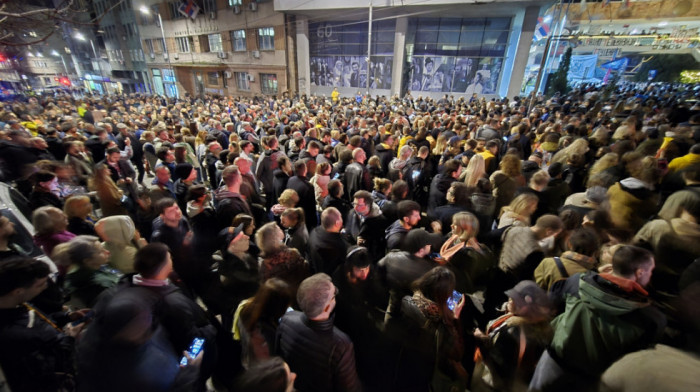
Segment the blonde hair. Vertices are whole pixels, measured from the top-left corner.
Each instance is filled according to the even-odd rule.
[[[476,216],[469,212],[459,212],[454,214],[452,219],[453,229],[457,229],[458,233],[453,231],[453,234],[457,235],[461,242],[465,242],[474,237],[478,234],[479,228],[479,222]]]
[[[298,203],[300,199],[296,191],[292,189],[285,189],[282,193],[278,199],[278,202],[282,205],[289,208],[295,207]]]
[[[443,154],[448,144],[447,137],[443,134],[442,134],[438,136],[438,137],[432,152],[433,155],[440,156]]]
[[[534,203],[535,204],[539,203],[539,198],[535,194],[529,193],[523,193],[514,198],[508,206],[503,207],[503,212],[510,211],[516,214],[521,216],[525,216],[529,218],[529,213],[527,216],[525,213],[530,205]]]
[[[472,187],[476,187],[477,183],[479,179],[484,178],[486,173],[485,166],[485,162],[483,156],[476,154],[469,160],[465,173],[465,177],[464,182],[467,186]]]

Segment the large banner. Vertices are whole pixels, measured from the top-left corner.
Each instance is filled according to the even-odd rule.
[[[592,55],[572,55],[569,71],[567,78],[569,81],[584,80],[594,77],[594,74],[598,58],[597,53]]]
[[[311,85],[317,86],[340,87],[349,87],[362,89],[366,88],[368,74],[366,56],[319,56],[312,57],[310,63]],[[373,56],[369,65],[370,88],[375,89],[391,89],[392,74],[393,58],[386,56]]]
[[[482,58],[476,57],[429,56],[413,56],[410,66],[410,91],[448,92],[463,93],[468,95],[477,94],[492,94],[496,92],[503,62],[503,58],[486,57]]]

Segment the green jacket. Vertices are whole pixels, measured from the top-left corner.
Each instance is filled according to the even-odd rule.
[[[636,291],[628,292],[595,272],[580,274],[578,292],[579,298],[570,295],[567,299],[566,311],[552,321],[554,335],[549,351],[565,369],[597,377],[615,361],[627,353],[647,348],[658,339],[665,326],[665,317],[650,302],[646,296]]]

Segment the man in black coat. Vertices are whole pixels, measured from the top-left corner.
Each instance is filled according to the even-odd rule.
[[[334,326],[331,316],[336,304],[335,298],[337,289],[333,284],[329,276],[323,273],[314,275],[302,281],[297,293],[297,299],[302,312],[295,311],[284,314],[277,330],[276,346],[277,352],[289,365],[291,371],[297,374],[295,385],[299,391],[361,391],[362,387],[356,371],[353,343],[347,335]]]
[[[382,177],[386,177],[388,172],[390,162],[396,157],[396,155],[393,149],[394,139],[393,135],[389,134],[382,134],[380,140],[382,141],[377,146],[375,150],[377,155],[380,159],[381,170],[382,172]]]
[[[244,213],[248,215],[253,215],[250,207],[245,199],[241,195],[240,190],[242,178],[237,166],[233,165],[227,167],[222,174],[222,178],[226,187],[221,189],[215,194],[216,211],[219,223],[219,230],[228,227],[232,224],[234,218],[240,213]]]
[[[309,242],[310,249],[309,258],[313,271],[317,273],[322,272],[330,275],[334,272],[336,268],[345,262],[346,251],[349,245],[341,232],[343,225],[343,221],[341,213],[335,207],[329,207],[322,212],[321,217],[321,226],[314,228],[310,235]]]
[[[367,156],[364,150],[359,147],[352,151],[353,163],[348,165],[345,171],[345,188],[349,195],[353,195],[358,191],[364,190],[367,191],[372,191],[372,186],[369,171],[365,165],[365,163]]]
[[[447,204],[446,195],[448,190],[453,182],[455,182],[460,175],[462,167],[460,162],[454,159],[448,161],[444,164],[442,173],[434,177],[431,183],[427,211],[429,215],[433,214],[435,209],[440,206]]]
[[[376,203],[374,203],[370,193],[366,191],[359,191],[354,194],[353,203],[353,210],[349,211],[345,221],[345,229],[355,243],[360,246],[364,246],[368,249],[370,256],[374,262],[384,256],[386,246],[385,235],[385,231],[389,224]]]
[[[313,187],[306,178],[307,171],[306,162],[303,160],[299,160],[294,163],[294,168],[295,176],[290,178],[287,185],[289,189],[292,189],[296,191],[299,197],[299,205],[304,211],[305,219],[305,223],[309,231],[313,230],[318,225],[316,210],[315,192]]]
[[[264,153],[260,155],[259,159],[256,166],[255,177],[262,183],[262,187],[266,197],[268,210],[272,205],[272,200],[275,198],[268,196],[273,194],[274,190],[273,185],[273,173],[276,168],[277,170],[277,160],[280,155],[285,155],[279,149],[278,141],[276,137],[272,136],[267,139],[267,148]]]

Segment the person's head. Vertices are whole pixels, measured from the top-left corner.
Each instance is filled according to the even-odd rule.
[[[585,228],[580,228],[572,232],[567,241],[567,249],[569,250],[586,256],[593,257],[597,254],[600,246],[600,242],[597,235],[593,230]]]
[[[114,147],[107,149],[106,154],[107,163],[108,162],[114,164],[118,162],[120,160],[121,156],[119,149],[115,147]]]
[[[74,195],[76,196],[71,196],[65,200],[64,207],[64,212],[68,219],[76,217],[78,218],[85,219],[91,212],[92,214],[93,207],[89,197],[84,195]]]
[[[452,294],[455,288],[456,279],[454,273],[447,268],[442,266],[438,266],[425,273],[425,274],[413,283],[414,290],[418,290],[428,299],[435,303],[440,311],[441,316],[446,317],[451,312],[447,306],[447,300]]]
[[[553,236],[557,235],[563,228],[563,222],[558,216],[550,214],[545,214],[537,219],[535,226],[533,226],[533,230],[536,234],[539,240]]]
[[[505,292],[509,299],[507,306],[508,311],[514,315],[519,316],[531,321],[539,321],[547,319],[551,313],[551,303],[546,292],[534,282],[529,280],[525,280],[518,283],[511,289]]]
[[[403,226],[408,228],[412,228],[417,226],[421,218],[420,209],[421,211],[421,206],[417,202],[410,200],[404,200],[399,202],[397,207],[398,211],[398,216]]]
[[[340,232],[343,226],[343,219],[341,213],[334,207],[327,207],[321,214],[321,224],[324,230],[328,232]]]
[[[443,176],[446,178],[450,177],[454,178],[458,178],[461,172],[462,168],[460,161],[453,159],[446,161],[443,167]]]
[[[254,231],[256,227],[254,218],[252,216],[242,213],[235,215],[231,227],[237,227],[243,223],[243,230],[244,234],[248,236],[252,236]]]
[[[650,281],[655,264],[653,254],[647,250],[642,248],[630,245],[622,245],[613,252],[612,261],[613,274],[636,282],[643,287],[647,285]]]
[[[0,215],[0,239],[6,240],[16,233],[15,224],[11,220],[4,216]]]
[[[503,157],[500,163],[500,169],[508,176],[512,178],[520,175],[521,173],[522,162],[518,156],[514,154],[507,154],[503,156]]]
[[[540,170],[533,174],[529,182],[529,187],[535,190],[540,191],[544,190],[548,184],[550,179],[549,175],[545,170]]]
[[[166,184],[170,182],[171,177],[171,173],[167,166],[163,165],[160,165],[155,168],[155,176],[159,184]]]
[[[11,305],[15,306],[29,301],[41,293],[48,286],[48,277],[50,273],[50,269],[48,265],[42,261],[27,257],[15,257],[3,261],[0,265],[0,298],[5,299],[10,299]]]
[[[257,230],[255,237],[255,241],[263,256],[268,256],[276,253],[284,244],[283,242],[285,237],[283,232],[275,222],[268,222]]]
[[[240,172],[237,166],[231,165],[225,168],[222,173],[222,179],[227,187],[230,189],[240,187],[242,179]]]
[[[431,251],[431,242],[430,234],[425,230],[421,228],[414,228],[407,233],[402,245],[401,249],[420,258],[426,257]]]
[[[56,261],[59,265],[67,266],[72,265],[81,268],[92,270],[96,270],[108,262],[110,252],[104,248],[98,237],[86,235],[80,235],[65,243],[60,244],[55,247],[51,256],[52,260]]]
[[[134,257],[134,270],[143,277],[149,279],[166,279],[172,270],[172,260],[168,246],[162,243],[155,242],[146,245],[137,251]]]
[[[253,331],[258,321],[264,321],[273,323],[277,323],[280,317],[282,317],[292,302],[292,290],[288,283],[278,278],[270,278],[261,284],[256,293],[251,299],[250,304],[245,307],[244,316],[244,326],[249,331]]]
[[[278,199],[278,203],[288,208],[294,207],[298,204],[300,199],[296,191],[292,189],[285,189],[282,193]]]
[[[280,392],[290,392],[294,391],[294,382],[297,375],[291,371],[287,363],[281,357],[271,357],[271,358],[256,362],[237,380],[236,386],[236,390],[242,392],[255,392],[259,391]]]
[[[197,172],[196,171],[191,164],[187,163],[180,163],[176,165],[174,172],[176,176],[180,181],[190,183],[196,180],[197,176]]]
[[[366,191],[362,190],[358,191],[354,194],[353,205],[355,212],[362,216],[368,216],[371,211],[373,200],[371,195],[372,194]]]
[[[391,193],[392,183],[389,179],[378,177],[377,177],[373,179],[374,185],[374,190],[386,196],[387,196]]]
[[[537,209],[539,198],[535,195],[531,193],[522,193],[513,199],[509,205],[508,209],[513,212],[524,217],[529,218]]]
[[[346,255],[345,268],[348,278],[352,282],[363,281],[367,279],[370,271],[371,257],[367,248],[354,245],[349,248]]]
[[[306,160],[304,159],[300,159],[295,162],[294,163],[294,174],[299,177],[303,177],[302,178],[306,177],[307,171],[307,167]]]
[[[329,180],[328,186],[327,186],[329,194],[331,197],[338,198],[342,197],[343,193],[344,193],[342,181],[335,179],[330,181]]]
[[[461,242],[467,242],[468,240],[477,236],[479,229],[479,222],[475,215],[469,212],[458,212],[452,216],[452,223],[451,227],[453,235],[457,235]]]
[[[58,180],[57,176],[53,172],[46,170],[40,170],[32,175],[32,179],[34,183],[35,189],[36,189],[48,192],[56,190],[58,186]]]
[[[361,148],[356,148],[352,153],[353,160],[358,163],[360,164],[364,164],[367,158],[365,151]]]
[[[409,189],[408,183],[403,180],[398,180],[393,183],[391,194],[391,199],[394,201],[398,201],[406,199],[408,195]]]
[[[168,226],[173,227],[177,227],[182,217],[182,212],[175,199],[169,198],[163,198],[158,200],[155,206],[155,210],[160,216],[164,223]]]
[[[280,221],[283,227],[288,228],[292,228],[299,227],[304,224],[304,210],[301,208],[288,208],[281,214]]]
[[[37,234],[42,235],[46,235],[58,233],[65,231],[68,225],[68,219],[64,213],[58,208],[50,206],[43,206],[34,211],[32,218],[32,222]]]
[[[304,280],[300,285],[297,292],[297,301],[302,311],[309,319],[319,321],[327,320],[334,309],[336,304],[335,298],[337,293],[337,289],[332,282],[329,275],[322,273],[318,273]]]

